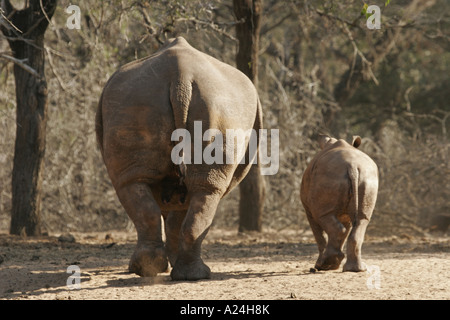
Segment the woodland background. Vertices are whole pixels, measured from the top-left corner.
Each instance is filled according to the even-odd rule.
[[[266,177],[266,195],[262,227],[279,230],[290,228],[309,229],[299,198],[300,183],[303,171],[319,148],[315,138],[319,131],[325,131],[336,137],[348,139],[355,133],[363,137],[362,149],[376,161],[380,170],[380,186],[377,205],[367,234],[421,234],[433,226],[436,215],[450,215],[450,144],[449,140],[450,96],[450,3],[445,0],[429,0],[369,1],[381,8],[381,30],[371,30],[366,27],[365,1],[309,0],[264,1],[260,43],[258,89],[263,107],[265,129],[280,129],[280,168],[277,175]],[[96,142],[94,128],[95,111],[103,87],[108,79],[119,66],[155,52],[167,38],[182,35],[196,48],[234,66],[237,47],[235,32],[236,21],[231,0],[137,1],[126,0],[82,1],[77,2],[60,0],[45,36],[46,73],[48,84],[48,118],[42,203],[42,227],[46,232],[101,231],[134,228],[118,201],[105,170]],[[13,65],[10,61],[0,58],[0,230],[8,230],[11,210],[11,180],[16,124],[16,106]],[[213,226],[237,229],[239,192],[235,190],[221,202]],[[79,5],[82,15],[81,30],[68,30],[65,22],[70,15],[64,11],[71,4]],[[7,41],[0,36],[0,53],[11,52]],[[26,1],[11,1],[18,9]]]

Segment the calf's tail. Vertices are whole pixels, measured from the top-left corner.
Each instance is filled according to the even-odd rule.
[[[351,165],[348,169],[348,174],[350,181],[351,190],[350,191],[350,195],[349,212],[353,225],[355,225],[357,219],[359,208],[359,173],[358,169],[352,166]]]

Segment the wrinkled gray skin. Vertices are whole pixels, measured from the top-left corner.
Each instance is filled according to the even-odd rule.
[[[191,47],[182,37],[171,40],[152,56],[123,66],[111,78],[105,86],[99,105],[96,118],[96,134],[107,170],[120,201],[136,227],[138,238],[137,246],[129,264],[129,270],[142,276],[153,276],[168,269],[168,260],[172,266],[171,276],[173,280],[196,280],[210,277],[210,270],[201,259],[201,244],[212,222],[219,200],[236,186],[245,176],[249,170],[248,151],[246,164],[192,164],[174,165],[171,158],[171,151],[178,142],[171,142],[171,135],[175,129],[186,129],[191,133],[192,153],[194,149],[194,121],[202,121],[202,133],[211,128],[220,130],[226,141],[226,129],[259,130],[262,126],[262,113],[257,93],[252,83],[243,73]],[[161,215],[165,221],[166,243],[162,241]],[[211,141],[202,142],[202,151]],[[191,158],[194,163],[194,153]]]
[[[361,260],[361,249],[366,229],[371,217],[376,201],[378,189],[378,168],[372,159],[364,153],[357,149],[361,143],[361,138],[355,135],[352,144],[323,135],[319,135],[319,143],[322,150],[317,154],[308,166],[303,175],[301,187],[301,200],[318,246],[319,254],[315,267],[319,270],[333,270],[338,269],[344,257],[342,250],[344,243],[347,238],[347,260],[343,267],[343,271],[352,271],[356,272],[367,270]],[[324,236],[324,232],[328,235],[328,242]]]

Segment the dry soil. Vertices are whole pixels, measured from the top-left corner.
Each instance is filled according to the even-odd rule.
[[[73,233],[73,239],[53,235],[36,238],[13,236],[0,233],[0,299],[43,299],[47,300],[86,299],[221,300],[366,299],[450,299],[450,274],[449,270],[450,254],[449,237],[442,236],[413,237],[405,235],[396,237],[366,238],[363,248],[363,259],[369,267],[368,272],[344,273],[340,270],[323,272],[311,270],[317,257],[317,247],[310,233],[293,231],[266,231],[262,233],[239,234],[235,231],[212,229],[204,241],[202,257],[212,270],[212,279],[193,282],[172,282],[168,272],[153,278],[142,278],[127,272],[128,262],[135,245],[136,237],[134,233],[113,232],[105,233]],[[80,273],[80,289],[73,289],[74,281],[67,281],[72,274],[67,273],[68,266],[78,266]]]

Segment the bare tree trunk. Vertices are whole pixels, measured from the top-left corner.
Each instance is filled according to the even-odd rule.
[[[15,58],[22,62],[14,66],[15,83],[16,87],[17,120],[14,161],[12,177],[12,206],[10,234],[20,234],[24,232],[28,235],[37,235],[41,234],[40,213],[41,189],[42,182],[47,116],[47,85],[45,77],[44,35],[56,7],[57,0],[30,1],[28,7],[17,11],[8,0],[2,0],[2,8],[6,16],[14,26],[2,27],[3,34],[7,37]],[[36,72],[31,72],[25,69],[21,64],[31,68]],[[14,29],[18,28],[21,32]]]
[[[258,82],[258,57],[262,10],[262,0],[233,0],[234,11],[237,19],[243,22],[236,25],[236,32],[239,43],[239,49],[236,58],[237,68],[249,77],[257,88]],[[262,231],[262,225],[261,219],[263,210],[265,194],[265,182],[261,174],[259,160],[257,165],[253,165],[245,179],[240,183],[240,196],[239,215],[240,219],[239,226],[239,231]]]

